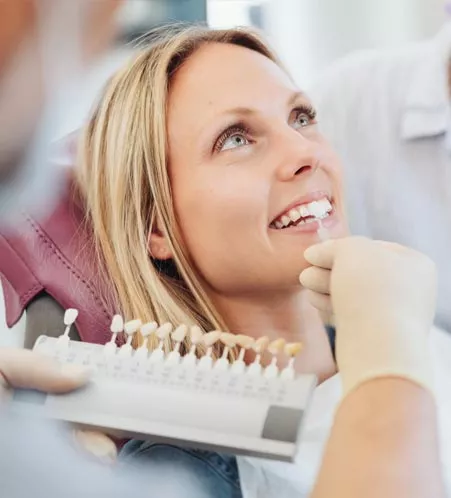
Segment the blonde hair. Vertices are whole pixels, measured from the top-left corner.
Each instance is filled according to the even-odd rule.
[[[258,52],[281,65],[273,52],[256,32],[246,29],[215,30],[199,25],[173,24],[156,29],[147,36],[145,44],[125,67],[115,74],[109,82],[84,134],[81,164],[77,175],[92,226],[100,262],[104,265],[107,276],[114,288],[120,310],[127,319],[139,318],[144,322],[149,321],[196,324],[205,330],[228,329],[206,293],[185,249],[173,208],[171,188],[167,167],[166,111],[171,80],[180,66],[203,44],[214,42],[239,45]],[[148,247],[149,233],[158,216],[174,258],[171,264],[151,260]]]

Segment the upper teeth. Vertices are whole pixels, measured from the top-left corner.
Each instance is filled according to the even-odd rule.
[[[285,213],[275,220],[273,224],[274,224],[276,228],[283,228],[296,221],[301,220],[300,223],[305,222],[300,218],[305,218],[310,216],[316,219],[325,217],[332,210],[332,206],[330,202],[326,197],[322,199],[298,206]]]

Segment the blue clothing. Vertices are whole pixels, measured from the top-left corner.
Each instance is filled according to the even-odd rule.
[[[336,333],[335,328],[329,326],[325,326],[326,330],[329,340],[333,356],[334,360],[335,360],[335,350],[336,344],[335,346],[336,338]]]
[[[202,450],[187,449],[167,444],[130,440],[123,448],[120,453],[120,458],[124,464],[139,467],[143,466],[143,473],[148,481],[150,490],[156,485],[162,496],[168,497],[199,498],[242,498],[237,462],[235,457]]]

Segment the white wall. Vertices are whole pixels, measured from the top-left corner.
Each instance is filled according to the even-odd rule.
[[[250,23],[248,11],[250,5],[261,5],[263,10],[263,18],[265,29],[272,43],[300,85],[305,87],[329,63],[353,50],[365,48],[390,48],[432,36],[437,32],[446,18],[445,9],[446,0],[208,0],[208,16],[210,24],[216,27],[228,27],[236,25],[246,25]]]
[[[268,0],[265,4],[265,24],[268,35],[300,85],[308,85],[318,72],[335,59],[357,49],[368,48],[390,48],[432,36],[438,31],[446,18],[444,0]]]

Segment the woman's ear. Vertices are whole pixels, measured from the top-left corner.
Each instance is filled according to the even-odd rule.
[[[148,247],[150,254],[153,259],[160,260],[165,260],[172,259],[173,255],[171,251],[167,242],[167,239],[163,232],[161,228],[161,224],[157,216],[154,225],[151,230],[148,241]]]

